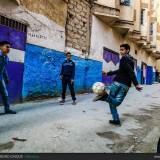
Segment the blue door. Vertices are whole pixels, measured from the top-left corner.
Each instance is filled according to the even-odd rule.
[[[146,75],[146,84],[151,85],[152,85],[153,81],[153,67],[151,66],[147,66]]]
[[[105,69],[108,71],[113,71],[119,68],[119,64],[120,58],[119,60],[119,55],[120,54],[116,53],[115,52],[105,48],[104,51],[103,56],[104,62],[102,63],[107,63],[104,65],[108,68]],[[102,75],[102,82],[107,85],[110,85],[112,83],[115,76],[116,75],[110,76]]]
[[[19,57],[24,57],[21,55],[20,54],[25,52],[26,36],[26,32],[20,31],[19,31],[16,29],[6,26],[3,24],[4,25],[0,25],[0,41],[5,41],[3,40],[9,41],[12,45],[12,49],[11,47],[12,53],[9,54],[12,54],[13,59],[10,59],[9,63],[7,67],[8,75],[9,75],[10,83],[7,87],[8,88],[9,98],[11,103],[18,102],[20,102],[22,97],[22,93],[23,77],[24,66],[24,62],[22,62],[18,61]],[[14,57],[15,55],[16,57],[16,58]]]

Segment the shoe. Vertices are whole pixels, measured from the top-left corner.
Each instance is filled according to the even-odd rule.
[[[119,120],[109,120],[109,123],[114,125],[121,126],[121,124]]]
[[[16,112],[12,110],[8,110],[4,112],[6,113],[4,114],[16,114]]]
[[[61,106],[62,105],[65,103],[65,100],[62,100],[59,102]]]
[[[72,105],[76,105],[78,103],[74,100],[72,103]]]
[[[108,96],[108,93],[106,92],[102,95],[97,95],[93,100],[93,102],[99,101],[99,100],[103,101],[107,101],[106,100]]]

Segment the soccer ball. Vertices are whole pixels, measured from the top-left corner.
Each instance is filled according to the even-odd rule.
[[[92,87],[93,93],[100,95],[104,93],[105,87],[104,83],[100,82],[95,82],[97,83],[94,83]]]

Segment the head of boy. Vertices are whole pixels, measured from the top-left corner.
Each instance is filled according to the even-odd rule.
[[[124,44],[120,45],[120,52],[121,56],[123,56],[127,54],[129,54],[130,50],[130,46],[127,44]]]
[[[10,48],[11,46],[10,42],[6,41],[1,41],[0,44],[0,49],[3,55],[5,56],[10,52]]]
[[[71,53],[69,52],[66,53],[67,60],[71,60]]]

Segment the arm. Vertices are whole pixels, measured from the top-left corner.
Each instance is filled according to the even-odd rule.
[[[110,76],[114,75],[118,73],[119,69],[117,70],[108,72],[107,75]]]
[[[8,74],[6,68],[4,68],[3,75],[5,82],[8,83],[9,81],[9,79]]]
[[[135,86],[138,86],[138,82],[134,71],[131,66],[128,62],[126,58],[124,56],[121,60],[121,64],[123,68],[128,74],[131,79],[131,80]]]
[[[60,75],[61,77],[63,74],[63,72],[64,68],[62,63]]]
[[[3,72],[3,61],[1,55],[0,57],[0,80],[2,80]]]

